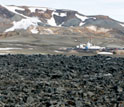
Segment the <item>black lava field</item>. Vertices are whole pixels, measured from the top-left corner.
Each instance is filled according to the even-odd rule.
[[[95,56],[77,56],[71,55],[73,56],[57,55],[0,55],[0,107],[119,107],[124,105],[124,58],[97,55]]]

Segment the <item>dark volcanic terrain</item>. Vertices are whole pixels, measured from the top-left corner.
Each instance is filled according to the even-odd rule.
[[[2,56],[1,54],[0,59],[0,107],[119,107],[124,106],[124,77],[123,79],[124,73],[124,58],[117,58],[106,56],[85,56],[81,57],[75,56],[69,56],[69,57],[61,55],[32,55],[6,55]]]

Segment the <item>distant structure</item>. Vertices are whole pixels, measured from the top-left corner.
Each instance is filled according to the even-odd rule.
[[[104,47],[102,47],[91,44],[93,43],[88,42],[85,44],[81,44],[76,46],[77,49],[81,49],[90,50],[101,50],[106,48]]]

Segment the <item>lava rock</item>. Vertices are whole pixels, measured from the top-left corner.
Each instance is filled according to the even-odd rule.
[[[72,55],[73,56],[57,55],[0,55],[0,106],[11,107],[23,107],[27,106],[36,107],[57,107],[61,106],[66,107],[64,106],[71,107],[99,107],[106,106],[110,107],[123,105],[124,97],[124,77],[123,79],[124,73],[124,58],[121,58],[106,56],[97,55],[93,56],[84,56],[80,57]]]

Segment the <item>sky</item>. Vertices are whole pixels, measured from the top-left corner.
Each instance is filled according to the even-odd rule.
[[[9,5],[22,5],[35,6],[46,7],[58,9],[69,9],[78,11],[83,14],[86,15],[106,15],[116,20],[124,22],[124,0],[0,0],[0,4]]]

